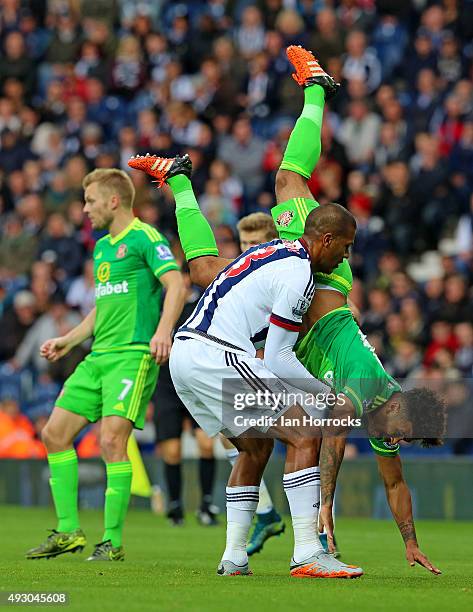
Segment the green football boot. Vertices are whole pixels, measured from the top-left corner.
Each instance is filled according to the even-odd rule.
[[[270,538],[282,534],[285,530],[285,525],[280,516],[274,509],[265,514],[260,514],[256,515],[256,522],[251,537],[247,546],[247,554],[250,556],[262,550],[264,543]]]
[[[52,529],[51,533],[45,541],[37,547],[29,550],[26,554],[27,559],[51,558],[69,552],[73,553],[82,551],[86,544],[86,539],[85,535],[81,529],[77,529],[72,532],[62,532]]]
[[[114,548],[110,540],[109,540],[96,544],[94,552],[85,560],[88,561],[124,561],[125,557],[124,550],[123,546],[115,547]]]

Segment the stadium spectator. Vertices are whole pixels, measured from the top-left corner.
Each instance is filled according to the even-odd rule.
[[[58,213],[52,213],[48,219],[46,226],[44,235],[39,245],[38,256],[43,256],[47,253],[51,253],[56,264],[56,278],[61,281],[65,281],[78,275],[81,265],[83,255],[80,246],[71,234],[66,222],[64,216]]]
[[[69,310],[61,293],[56,293],[53,297],[48,311],[35,321],[18,346],[14,356],[10,363],[15,370],[23,368],[29,365],[33,366],[38,373],[46,373],[49,368],[48,362],[40,357],[39,348],[47,339],[64,335],[82,320],[79,315]],[[82,357],[80,346],[76,347],[66,356],[61,365],[68,370],[75,367]],[[63,376],[63,380],[68,376]]]
[[[336,14],[331,8],[323,8],[316,14],[315,30],[309,38],[309,48],[318,50],[317,56],[322,65],[326,66],[330,58],[339,57],[344,53],[344,38],[345,32],[338,22]]]
[[[265,33],[261,11],[255,6],[249,6],[242,12],[241,23],[235,32],[235,38],[238,49],[242,56],[247,59],[263,49]]]
[[[245,117],[241,117],[235,122],[232,135],[224,139],[219,148],[218,154],[221,159],[229,164],[236,176],[240,179],[244,186],[247,197],[253,197],[262,186],[264,177],[262,166],[264,151],[264,142],[258,138],[254,137],[249,119]]]
[[[13,307],[5,311],[0,319],[0,327],[2,339],[0,346],[0,362],[7,361],[13,357],[18,347],[31,326],[33,325],[37,317],[36,304],[36,300],[33,294],[26,290],[17,292],[13,300]]]
[[[343,69],[342,74],[345,79],[350,80],[353,78],[364,79],[369,93],[374,92],[380,84],[382,76],[381,65],[373,49],[367,48],[367,41],[366,36],[363,31],[353,30],[348,35],[346,41],[346,55],[343,62]]]
[[[9,78],[14,78],[19,80],[24,85],[25,94],[32,96],[34,90],[36,73],[36,65],[26,52],[25,40],[20,31],[10,31],[4,39],[3,46],[5,55],[0,65],[0,85],[5,86],[5,81]]]
[[[66,300],[67,304],[72,307],[78,309],[82,317],[85,317],[93,308],[95,304],[95,284],[93,270],[93,260],[90,259],[85,261],[82,275],[76,278],[72,283],[67,293]]]
[[[26,230],[22,224],[20,216],[16,213],[12,212],[7,215],[2,224],[3,228],[0,246],[0,278],[8,278],[13,276],[24,275],[30,271],[36,252],[36,241]]]
[[[349,115],[342,123],[338,135],[338,139],[345,147],[346,153],[351,164],[366,170],[373,158],[377,141],[380,124],[380,120],[379,116],[369,110],[368,103],[364,100],[353,100],[349,106]]]

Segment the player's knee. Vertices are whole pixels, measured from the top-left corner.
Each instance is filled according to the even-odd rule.
[[[213,446],[213,439],[208,437],[204,435],[199,435],[201,436],[196,436],[199,449],[199,453],[200,457],[206,459],[210,459],[214,457]]]
[[[175,465],[181,463],[181,448],[180,439],[171,439],[161,443],[160,448],[160,453],[164,462],[168,464]]]
[[[291,171],[283,169],[279,169],[275,178],[275,191],[278,202],[282,202],[291,198],[295,192],[300,193],[306,188],[306,180],[303,176]]]
[[[100,444],[102,456],[106,461],[122,461],[126,455],[127,441],[123,436],[115,432],[103,432],[100,439]]]
[[[275,179],[275,184],[276,190],[280,189],[284,189],[287,185],[289,180],[290,180],[290,172],[286,170],[280,168],[277,172]]]
[[[47,424],[46,424],[41,433],[41,437],[42,441],[46,448],[48,452],[58,452],[64,448],[68,446],[68,441],[64,437],[61,432]]]

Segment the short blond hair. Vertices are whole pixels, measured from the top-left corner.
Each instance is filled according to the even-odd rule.
[[[135,196],[135,188],[128,174],[120,169],[113,168],[111,169],[97,169],[91,172],[84,177],[82,184],[84,190],[93,183],[99,183],[101,188],[105,190],[111,195],[115,194],[119,196],[122,206],[132,208]]]
[[[238,222],[237,227],[238,232],[244,231],[248,232],[265,231],[265,236],[264,241],[269,241],[278,237],[278,234],[272,218],[270,215],[262,212],[255,212],[244,217]]]

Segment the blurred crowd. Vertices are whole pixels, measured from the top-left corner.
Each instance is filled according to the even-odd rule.
[[[189,152],[194,166],[193,182],[202,209],[215,228],[222,256],[238,255],[235,227],[239,217],[254,211],[268,212],[274,203],[273,181],[294,121],[302,108],[302,93],[291,78],[284,48],[291,43],[307,45],[343,88],[327,107],[322,132],[322,156],[309,184],[318,202],[338,201],[349,208],[358,220],[358,231],[351,262],[356,278],[352,298],[362,312],[362,327],[388,370],[399,379],[426,379],[446,388],[450,407],[471,420],[469,398],[473,361],[473,3],[456,0],[215,0],[184,2],[163,0],[1,0],[0,9],[0,315],[0,456],[42,456],[38,435],[61,384],[89,348],[83,345],[52,367],[38,357],[38,347],[46,339],[67,332],[94,306],[94,285],[91,255],[96,236],[82,210],[82,179],[93,167],[126,167],[131,154],[153,151],[166,156]],[[179,255],[171,194],[166,190],[156,190],[145,175],[133,171],[137,215],[166,233]],[[457,440],[448,447],[466,453],[470,443]]]

